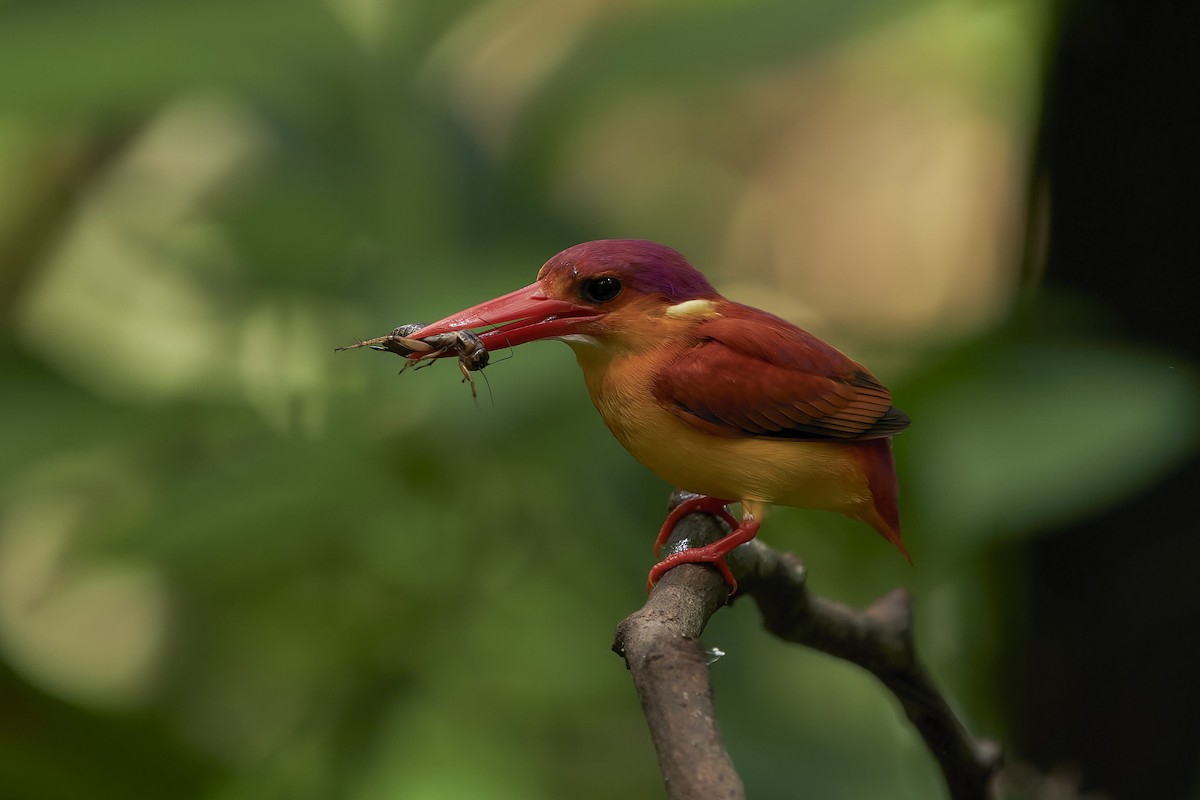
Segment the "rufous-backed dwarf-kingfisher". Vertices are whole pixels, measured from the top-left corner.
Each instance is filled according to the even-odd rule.
[[[567,248],[545,263],[533,284],[446,317],[410,335],[416,338],[490,326],[479,335],[489,350],[547,338],[564,341],[575,351],[593,403],[616,438],[640,462],[674,486],[703,496],[683,503],[669,515],[656,543],[656,553],[679,518],[698,509],[719,515],[732,525],[732,532],[713,544],[672,554],[651,569],[649,585],[674,565],[689,562],[714,562],[733,590],[737,588],[723,555],[755,536],[768,504],[835,511],[867,523],[908,556],[901,539],[895,470],[889,438],[909,426],[909,418],[893,406],[890,393],[862,366],[809,333],[774,315],[725,299],[675,249],[643,240],[598,240]],[[725,506],[740,501],[743,519],[734,520]]]

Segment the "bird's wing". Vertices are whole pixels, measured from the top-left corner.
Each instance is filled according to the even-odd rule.
[[[706,432],[729,437],[744,436],[816,440],[860,440],[890,436],[909,426],[908,416],[892,406],[891,395],[866,369],[815,337],[781,319],[748,307],[731,304],[720,316],[697,325],[697,343],[660,371],[654,389],[656,398],[682,420]]]

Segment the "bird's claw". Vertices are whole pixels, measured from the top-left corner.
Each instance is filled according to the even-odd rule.
[[[669,570],[683,563],[709,563],[716,567],[720,572],[726,584],[730,587],[728,595],[732,596],[737,590],[738,584],[724,558],[728,550],[716,550],[711,553],[705,552],[721,544],[724,539],[704,547],[686,549],[671,555],[654,565],[649,574],[647,584],[647,592],[651,591],[660,578]]]
[[[723,519],[729,526],[731,530],[737,530],[739,523],[728,510],[727,506],[732,501],[703,495],[692,495],[671,510],[662,527],[655,541],[653,551],[656,559],[662,547],[667,542],[674,528],[682,518],[692,513],[708,513]]]
[[[673,553],[654,565],[648,576],[647,587],[649,592],[667,570],[684,563],[708,563],[716,566],[729,587],[731,596],[736,592],[738,585],[724,557],[735,548],[754,538],[760,525],[759,521],[749,514],[744,514],[741,522],[737,524],[726,508],[727,501],[705,496],[699,496],[685,501],[672,511],[663,529],[669,533],[679,517],[698,511],[714,514],[729,522],[733,530],[728,534],[714,542],[697,548],[689,548]],[[660,540],[666,539],[660,531]],[[661,543],[656,543],[656,552]]]

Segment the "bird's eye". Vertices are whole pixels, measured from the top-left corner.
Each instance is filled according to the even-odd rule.
[[[622,284],[617,278],[610,276],[602,276],[584,279],[581,283],[579,290],[580,296],[588,302],[601,303],[612,300],[621,292]]]

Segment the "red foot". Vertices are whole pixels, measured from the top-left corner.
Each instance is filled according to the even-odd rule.
[[[747,515],[740,524],[729,534],[717,541],[703,547],[686,549],[668,556],[653,567],[648,576],[648,592],[666,571],[683,563],[712,563],[719,569],[725,581],[730,587],[730,596],[737,591],[737,583],[724,559],[732,549],[754,538],[761,524],[755,519]]]
[[[720,517],[729,524],[731,529],[739,528],[739,522],[728,512],[727,505],[732,501],[701,495],[696,495],[682,502],[671,511],[662,526],[654,544],[654,557],[658,558],[659,551],[668,539],[676,524],[685,516],[692,513],[700,512],[707,513]]]

